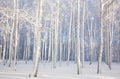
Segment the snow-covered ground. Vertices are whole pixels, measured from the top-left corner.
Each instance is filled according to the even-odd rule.
[[[82,70],[82,74],[81,75],[77,75],[76,72],[77,71],[76,64],[73,63],[75,62],[70,62],[68,65],[66,62],[62,62],[60,66],[60,63],[57,63],[57,67],[55,68],[56,69],[52,68],[52,63],[50,63],[40,62],[39,66],[39,70],[38,77],[36,78],[33,77],[29,78],[29,74],[32,73],[33,69],[33,65],[34,66],[32,62],[30,60],[26,65],[25,62],[21,61],[19,61],[16,67],[17,69],[15,72],[12,64],[12,67],[8,67],[8,65],[4,66],[3,65],[1,61],[0,64],[0,79],[120,79],[120,64],[116,63],[113,63],[112,66],[112,70],[109,70],[109,69],[106,64],[102,63],[102,74],[98,75],[97,73],[96,75],[97,67],[97,62],[93,62],[93,64],[91,65],[89,65],[89,62],[85,62],[85,66]]]

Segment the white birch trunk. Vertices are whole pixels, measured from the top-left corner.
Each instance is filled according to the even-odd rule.
[[[5,58],[6,46],[6,33],[3,37],[4,41],[3,53],[3,63],[5,66]]]
[[[58,52],[58,33],[59,21],[59,0],[58,0],[57,11],[57,19],[55,23],[55,50],[54,55],[53,59],[54,57],[53,62],[53,68],[56,68],[56,64]]]
[[[103,48],[103,18],[102,20],[103,14],[103,9],[102,0],[100,0],[100,50],[98,58],[98,63],[97,70],[97,74],[100,74],[101,73],[101,69],[102,67],[101,68],[102,60]]]
[[[67,62],[69,63],[70,58],[71,46],[71,33],[72,21],[73,9],[73,3],[72,5],[73,1],[72,0],[70,7],[71,7],[70,10],[71,8],[70,17],[70,23],[69,30],[68,43],[68,55]]]
[[[41,41],[40,37],[42,36],[40,36],[42,24],[42,4],[43,4],[42,0],[40,1],[39,1],[38,5],[39,3],[38,8],[37,12],[38,10],[37,15],[37,27],[36,25],[37,29],[37,33],[36,31],[35,36],[37,42],[36,47],[37,45],[36,52],[36,57],[35,62],[34,69],[33,73],[34,77],[37,77],[39,68],[39,64],[40,52],[41,45]],[[40,25],[39,23],[40,21]],[[29,76],[30,76],[30,75],[29,74]]]
[[[48,62],[50,62],[50,57],[51,57],[51,49],[52,49],[52,43],[51,42],[53,41],[51,39],[52,39],[52,36],[51,35],[53,34],[51,33],[52,31],[51,27],[52,27],[52,21],[50,25],[50,32],[49,32],[49,35],[50,35],[49,37],[49,48],[48,48]],[[52,19],[52,16],[51,16],[51,19]],[[52,14],[51,14],[52,15]]]
[[[14,23],[15,20],[13,18],[12,25],[12,26],[10,38],[10,42],[9,55],[9,68],[11,65],[11,63],[13,51],[13,34],[15,27],[15,21]],[[16,0],[14,0],[14,10],[13,15],[15,18],[15,14],[16,10],[15,11],[16,7]]]
[[[113,49],[112,47],[113,35],[114,22],[113,10],[113,6],[114,6],[112,3],[112,16],[111,14],[112,18],[111,28],[110,31],[111,29],[110,34],[110,48],[109,61],[109,69],[111,70],[112,57],[112,53]]]
[[[93,35],[92,30],[93,32],[92,28],[93,26],[93,22],[91,18],[91,22],[90,35],[90,64],[92,64],[92,60],[93,48],[93,41],[92,43],[93,39]]]
[[[81,72],[81,67],[80,54],[80,40],[79,35],[80,31],[79,33],[80,27],[80,0],[78,0],[78,16],[77,29],[77,52],[76,50],[77,54],[77,73],[78,75],[83,72]]]
[[[14,59],[14,68],[16,72],[16,68],[17,56],[18,44],[18,8],[19,4],[18,6],[18,0],[14,0],[14,4],[16,9],[15,10],[16,14],[15,17],[16,21],[15,24],[16,22],[15,27],[16,25],[15,30],[15,46]]]
[[[84,67],[84,28],[85,16],[85,11],[86,7],[84,6],[86,6],[86,2],[84,0],[83,9],[83,16],[82,20],[83,18],[82,25],[82,29],[81,27],[82,31],[81,35],[82,34],[81,36],[82,40],[81,44],[82,46],[81,45],[82,49],[82,67]]]
[[[63,51],[62,45],[62,41],[63,43],[62,38],[62,25],[60,28],[60,64],[61,66],[62,56],[62,49]]]

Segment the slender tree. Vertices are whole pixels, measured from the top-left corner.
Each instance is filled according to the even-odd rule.
[[[90,64],[92,64],[92,60],[93,56],[92,58],[93,54],[93,18],[94,20],[93,16],[90,21],[91,22],[90,31]]]
[[[98,58],[98,62],[97,73],[100,74],[101,72],[101,68],[102,60],[103,48],[103,18],[102,20],[103,14],[103,4],[102,6],[103,0],[100,0],[100,50]]]
[[[68,38],[68,57],[67,59],[68,63],[70,59],[71,47],[71,33],[72,21],[73,9],[73,1],[71,1],[70,8],[71,8],[70,17],[70,24],[69,29],[68,33],[69,31],[68,35],[69,33]]]
[[[80,27],[80,0],[78,0],[78,4],[77,2],[78,6],[78,14],[77,27],[77,52],[76,50],[77,54],[77,74],[83,73],[81,71],[81,67],[80,54],[80,40],[79,36],[80,32],[79,33]]]
[[[81,30],[82,28],[82,34],[81,32],[82,36],[81,34],[82,41],[81,43],[82,51],[82,67],[84,67],[84,28],[85,16],[86,3],[84,0],[83,9],[83,16],[82,21],[82,25]]]
[[[59,6],[61,5],[59,5],[60,1],[58,0],[57,3],[57,18],[55,26],[55,47],[54,51],[55,49],[54,53],[53,57],[54,55],[53,59],[54,57],[53,62],[53,68],[56,68],[56,64],[58,53],[58,33],[59,21],[60,10]]]
[[[37,77],[39,68],[39,60],[40,54],[40,50],[41,46],[40,48],[41,44],[40,36],[42,24],[42,7],[43,1],[41,0],[39,0],[37,14],[37,19],[36,17],[37,21],[37,27],[36,25],[37,29],[37,33],[36,31],[35,36],[37,42],[36,46],[37,44],[36,48],[37,46],[36,51],[36,55],[35,58],[36,56],[35,62],[34,69],[33,73],[34,77]],[[39,22],[40,22],[40,23],[39,24]],[[30,76],[30,75],[29,74],[29,76]]]
[[[6,33],[3,37],[4,41],[3,53],[3,58],[2,56],[3,60],[3,64],[5,65],[5,57],[6,53],[5,55],[6,49]]]
[[[15,46],[14,59],[14,68],[16,71],[16,67],[15,69],[16,66],[15,66],[17,61],[17,54],[18,50],[17,52],[18,48],[18,8],[19,10],[18,5],[18,0],[14,0],[14,3],[16,7],[15,8],[16,15],[15,16],[15,20],[16,18],[15,23],[15,27],[16,25],[15,30]]]

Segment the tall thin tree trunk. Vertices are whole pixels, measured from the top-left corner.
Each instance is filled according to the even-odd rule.
[[[78,0],[78,16],[77,29],[77,52],[76,50],[77,54],[77,73],[78,75],[83,72],[81,72],[81,67],[80,54],[80,40],[79,35],[80,31],[79,33],[80,27],[80,0]]]
[[[102,4],[102,0],[100,0],[100,50],[98,58],[98,63],[97,70],[97,74],[100,74],[101,73],[101,69],[102,67],[101,68],[102,60],[103,48],[103,21],[102,16],[103,18],[103,11],[102,13],[103,9]]]
[[[113,51],[112,47],[113,35],[114,22],[113,10],[113,6],[114,6],[112,3],[112,18],[111,27],[110,31],[111,29],[110,34],[110,48],[109,61],[109,69],[111,70],[112,57],[112,51]]]
[[[16,66],[17,58],[17,54],[18,50],[17,52],[18,48],[18,0],[14,0],[15,5],[16,7],[15,12],[16,10],[16,15],[15,20],[16,18],[15,22],[16,20],[15,25],[16,25],[15,30],[15,46],[14,59],[14,68],[16,72]]]
[[[2,56],[3,60],[3,64],[5,65],[5,57],[6,53],[5,55],[6,51],[6,33],[3,37],[4,41],[3,54],[3,58]]]
[[[120,54],[119,50],[120,52],[119,46],[120,48],[120,36],[118,36],[118,55],[117,53],[118,56],[117,61],[119,64],[120,60]],[[120,32],[120,22],[118,22],[118,27],[119,25],[118,30],[118,35]]]
[[[58,33],[59,21],[59,13],[60,11],[59,6],[59,2],[61,1],[58,0],[57,11],[57,19],[55,23],[56,23],[55,26],[55,50],[54,55],[53,59],[54,57],[53,64],[53,68],[56,68],[56,63],[58,56],[57,58],[58,54]]]
[[[54,35],[55,31],[53,29],[55,28],[54,25],[55,27],[54,23],[54,19],[53,21],[53,26],[51,27],[52,29],[52,36],[51,34],[52,40],[52,64],[54,65],[55,58],[54,60],[55,56],[54,58],[55,53],[54,48],[54,40],[55,42]],[[53,9],[52,8],[52,10],[53,10]]]
[[[30,32],[28,30],[26,42],[27,43],[26,46],[26,64],[27,62],[30,58]]]
[[[48,55],[48,62],[50,62],[51,55],[52,43],[51,44],[52,40],[52,32],[51,34],[52,30],[52,24],[53,26],[52,22],[52,20],[50,26],[49,38],[49,42]],[[51,20],[52,18],[52,13],[51,15]]]
[[[82,39],[81,46],[82,44],[81,48],[82,46],[82,67],[84,67],[84,28],[85,16],[86,3],[84,0],[83,9],[83,18],[82,25],[81,30],[82,28],[82,34],[81,32],[82,36],[81,34]]]
[[[39,62],[40,54],[41,50],[40,52],[41,46],[41,38],[40,40],[41,36],[40,34],[41,34],[42,20],[42,4],[43,4],[42,0],[40,0],[38,4],[40,4],[38,6],[37,19],[37,24],[36,28],[37,26],[37,31],[35,35],[37,43],[36,46],[37,44],[36,53],[36,57],[35,62],[34,69],[33,73],[34,77],[37,77],[39,68]],[[40,22],[40,23],[39,24],[39,22]]]
[[[109,38],[108,25],[108,18],[106,21],[106,28],[105,26],[106,33],[106,37],[105,44],[106,42],[105,47],[105,58],[107,65],[108,63],[108,59],[109,47]],[[107,14],[105,15],[109,16],[108,15],[109,10],[108,12],[108,6],[107,8]]]
[[[61,23],[60,30],[60,64],[61,66],[62,56],[63,48],[62,47],[63,43],[62,38],[62,25]]]
[[[91,21],[90,33],[90,64],[92,64],[92,59],[93,57],[92,58],[93,54],[93,29],[92,31],[93,27],[93,19],[92,18],[94,17],[92,17],[90,23]]]
[[[10,42],[9,55],[9,68],[11,65],[12,58],[13,48],[13,35],[15,28],[15,17],[12,22],[12,26],[10,38]],[[14,0],[14,9],[13,16],[15,16],[16,8],[16,0]]]
[[[72,2],[73,4],[73,0],[71,3],[71,7],[70,18],[70,23],[69,30],[68,43],[68,55],[67,62],[69,63],[70,58],[71,46],[71,33],[72,21],[73,10],[73,6]]]

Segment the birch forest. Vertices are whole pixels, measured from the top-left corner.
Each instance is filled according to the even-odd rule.
[[[0,0],[0,79],[58,79],[120,79],[120,21],[120,0]]]

